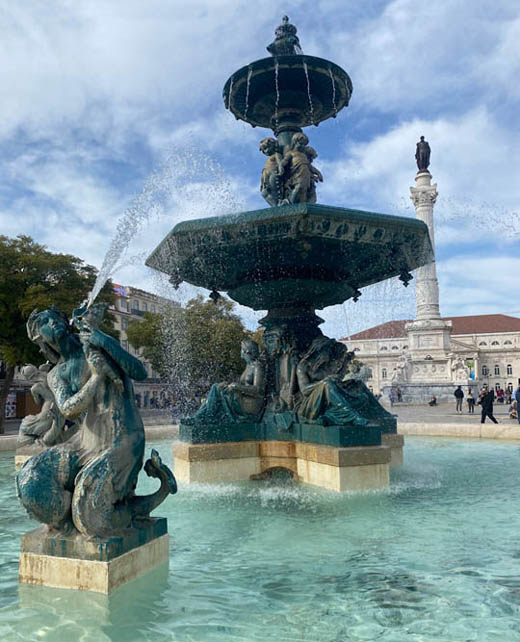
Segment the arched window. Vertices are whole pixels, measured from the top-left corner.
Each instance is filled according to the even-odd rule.
[[[484,341],[482,341],[477,345],[482,346],[487,346],[487,343]]]
[[[382,375],[382,379],[386,379],[387,377],[387,370],[386,368],[382,368],[382,372],[381,370]]]
[[[512,393],[513,391],[513,384],[514,383],[510,382],[507,384],[507,388],[508,392]]]
[[[393,345],[391,349],[394,350],[399,350],[399,347],[397,345]]]
[[[483,365],[482,368],[482,374],[483,376],[487,376],[489,373],[489,371],[487,365]]]
[[[512,364],[507,364],[507,375],[512,375],[513,373]]]
[[[495,389],[497,392],[500,388],[501,387],[499,382],[498,381],[495,385]]]
[[[403,345],[403,350],[409,349],[408,348],[408,346],[407,345]]]
[[[504,340],[504,345],[512,345],[512,342],[510,340],[506,340],[505,342]]]
[[[498,346],[499,344],[499,342],[498,341],[494,341],[490,344],[493,346]]]
[[[386,351],[389,349],[385,346],[382,346],[380,349],[380,351]]]
[[[359,352],[360,350],[360,348],[359,347],[355,347],[353,351],[355,352]]]
[[[495,364],[494,369],[494,374],[496,375],[500,375],[500,366],[497,364]]]

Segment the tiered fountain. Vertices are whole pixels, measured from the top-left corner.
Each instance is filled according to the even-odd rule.
[[[364,369],[343,344],[323,336],[316,310],[361,296],[360,288],[398,275],[406,286],[411,278],[410,271],[432,260],[432,250],[426,225],[418,220],[316,204],[316,184],[324,179],[312,163],[318,155],[301,129],[336,116],[349,102],[353,86],[346,72],[330,61],[302,54],[295,28],[285,16],[273,43],[266,48],[272,55],[240,69],[225,82],[224,105],[238,118],[258,127],[270,128],[275,134],[260,141],[260,150],[268,157],[261,178],[261,193],[270,208],[179,223],[150,255],[146,264],[168,274],[175,285],[183,281],[210,289],[214,298],[223,291],[240,304],[269,312],[260,322],[264,329],[262,349],[250,340],[241,346],[246,368],[238,383],[214,385],[200,411],[180,424],[181,443],[175,447],[176,475],[183,481],[231,481],[253,478],[277,467],[287,468],[302,481],[338,490],[387,486],[391,450],[398,461],[403,445],[396,433],[396,419],[385,411],[363,383]]]

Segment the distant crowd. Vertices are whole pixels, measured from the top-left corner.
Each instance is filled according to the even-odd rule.
[[[484,384],[479,393],[476,401],[470,387],[466,396],[460,384],[454,392],[456,401],[456,412],[462,415],[463,409],[463,400],[466,399],[469,414],[474,414],[475,403],[481,406],[481,424],[488,418],[494,423],[498,423],[493,414],[493,406],[495,401],[502,404],[509,404],[509,417],[516,420],[520,423],[518,408],[520,401],[520,382],[515,392],[508,388],[505,392],[501,387],[495,390]],[[429,406],[436,405],[436,398],[433,396]]]

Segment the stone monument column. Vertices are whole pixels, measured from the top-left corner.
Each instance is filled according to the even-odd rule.
[[[421,320],[440,319],[439,300],[439,290],[434,259],[432,262],[418,269],[416,287],[416,304],[417,308],[416,319]],[[415,177],[416,187],[410,187],[411,199],[415,206],[417,218],[427,225],[432,245],[435,249],[434,237],[433,214],[434,205],[438,196],[437,185],[431,183],[432,177],[428,169],[420,170]]]
[[[452,392],[452,368],[450,339],[451,321],[445,321],[441,318],[439,304],[439,289],[434,258],[432,262],[418,269],[416,279],[416,320],[406,324],[411,365],[410,396],[417,401],[428,401],[434,393],[438,401],[451,399]],[[436,184],[432,184],[432,177],[428,169],[430,158],[430,146],[422,135],[417,147],[415,156],[417,163],[418,171],[415,178],[416,186],[410,188],[412,201],[415,207],[417,217],[427,225],[433,249],[435,252],[434,237],[433,210],[438,194]]]

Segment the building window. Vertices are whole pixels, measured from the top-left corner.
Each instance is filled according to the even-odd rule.
[[[146,302],[142,302],[142,309],[143,311],[147,311],[147,304]]]
[[[382,368],[382,379],[386,379],[387,377],[387,370],[386,368]]]
[[[122,347],[126,350],[128,350],[128,340],[125,339],[121,341],[121,343]]]
[[[513,391],[513,384],[514,383],[510,382],[507,384],[507,388],[508,392],[512,393]]]
[[[506,340],[504,343],[504,345],[512,345],[512,342],[510,340]]]
[[[401,349],[405,350],[409,348],[408,347],[407,345],[403,345],[403,348]]]
[[[501,387],[499,382],[495,383],[495,390],[498,391]]]
[[[355,349],[354,347],[354,352],[359,352],[360,350],[359,346],[358,348],[357,346]]]
[[[135,310],[139,310],[139,301],[134,299],[132,302],[132,308]]]
[[[513,373],[512,364],[507,364],[507,375],[512,375]]]
[[[121,319],[121,326],[123,330],[126,330],[128,327],[128,319],[124,317],[124,318]]]
[[[498,346],[499,344],[499,342],[498,341],[494,341],[490,344],[493,346]]]
[[[483,376],[487,376],[489,373],[489,371],[487,365],[483,365],[482,368],[482,374]]]
[[[498,364],[496,364],[494,368],[494,374],[496,375],[500,375],[500,368]]]
[[[385,346],[382,346],[380,349],[380,351],[386,351],[389,349]]]
[[[156,309],[155,304],[152,303],[151,306],[151,312],[154,313],[156,312]]]
[[[393,345],[395,346],[392,346],[392,350],[399,350],[399,347],[397,345]]]
[[[487,343],[484,341],[482,341],[477,345],[482,346],[487,346]]]

